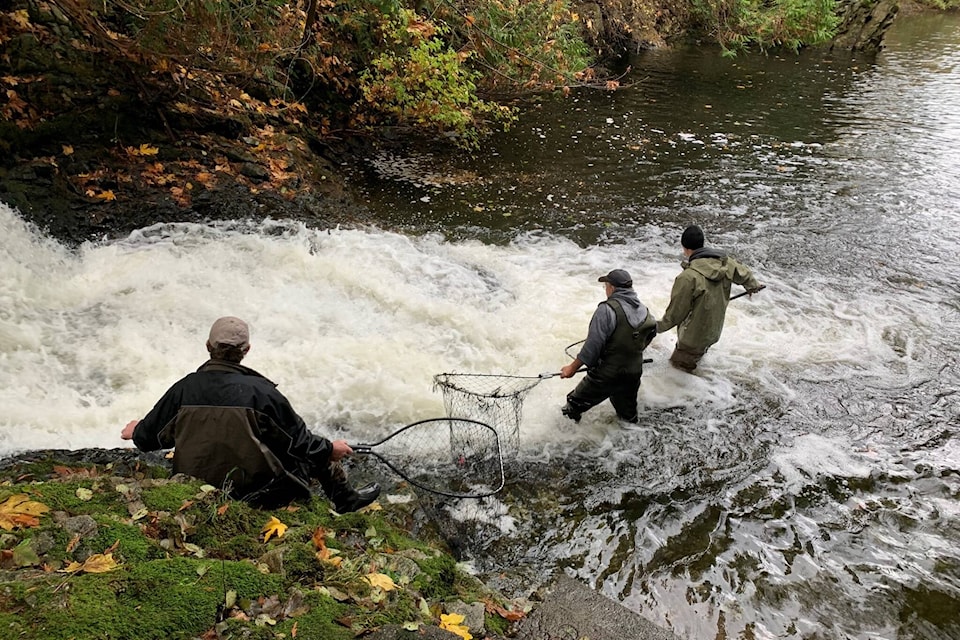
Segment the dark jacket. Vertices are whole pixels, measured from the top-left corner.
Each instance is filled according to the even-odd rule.
[[[133,440],[138,448],[146,451],[176,447],[173,463],[174,471],[197,477],[240,498],[259,504],[281,503],[310,494],[308,485],[314,469],[329,465],[332,446],[329,440],[312,434],[274,383],[250,368],[231,362],[210,360],[172,386],[134,430]]]
[[[723,327],[732,284],[742,285],[749,290],[755,290],[759,285],[751,270],[720,250],[704,247],[692,253],[674,283],[669,304],[657,327],[660,334],[678,326],[678,345],[697,351],[702,352],[719,340]]]
[[[655,333],[656,319],[640,301],[635,291],[627,288],[616,288],[608,299],[599,304],[591,319],[586,340],[577,357],[590,369],[597,367],[604,361],[611,361],[611,341],[619,325],[624,332],[628,331],[631,336],[638,331],[643,335],[637,349],[617,341],[617,351],[623,353],[623,357],[631,358],[635,355],[642,368],[642,351],[649,343]]]

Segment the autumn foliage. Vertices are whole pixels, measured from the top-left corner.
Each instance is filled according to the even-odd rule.
[[[290,198],[316,187],[327,178],[315,154],[342,140],[359,137],[376,138],[382,130],[445,141],[467,148],[478,148],[487,134],[507,127],[515,117],[515,108],[487,97],[495,90],[501,98],[590,81],[589,52],[578,35],[579,19],[564,0],[451,0],[402,2],[395,0],[15,0],[0,9],[0,150],[7,160],[26,160],[62,176],[70,192],[94,205],[141,201],[145,192],[160,193],[181,208],[189,208],[199,193],[237,183],[254,195],[262,192]]]

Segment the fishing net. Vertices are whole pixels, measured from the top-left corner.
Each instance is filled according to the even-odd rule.
[[[508,457],[516,456],[521,441],[519,433],[524,399],[529,391],[543,380],[544,376],[519,376],[488,374],[443,373],[434,376],[434,390],[441,389],[447,416],[478,420],[491,426],[497,431],[504,454]]]

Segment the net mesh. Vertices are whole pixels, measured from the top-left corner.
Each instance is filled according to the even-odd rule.
[[[482,497],[499,491],[504,482],[502,462],[498,433],[490,425],[468,419],[447,417],[424,420],[404,427],[377,444],[357,446],[370,448],[372,453],[421,488],[451,497]]]
[[[543,380],[542,376],[518,376],[487,374],[442,373],[434,376],[434,389],[441,389],[447,416],[478,420],[492,426],[498,433],[504,456],[515,456],[519,449],[520,441],[519,431],[522,418],[523,401],[529,391]]]

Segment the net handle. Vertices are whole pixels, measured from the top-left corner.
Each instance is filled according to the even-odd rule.
[[[376,443],[350,445],[354,453],[373,456],[383,463],[404,480],[415,486],[428,492],[452,498],[478,499],[496,494],[505,487],[505,477],[501,447],[497,430],[485,423],[475,420],[464,418],[454,418],[447,417],[421,420],[407,425],[395,431]],[[480,492],[471,492],[467,493],[446,491],[428,485],[411,477],[386,457],[373,449],[405,431],[429,423],[439,422],[440,421],[448,422],[453,421],[468,423],[487,429],[492,432],[496,446],[495,451],[498,480],[495,488]]]

